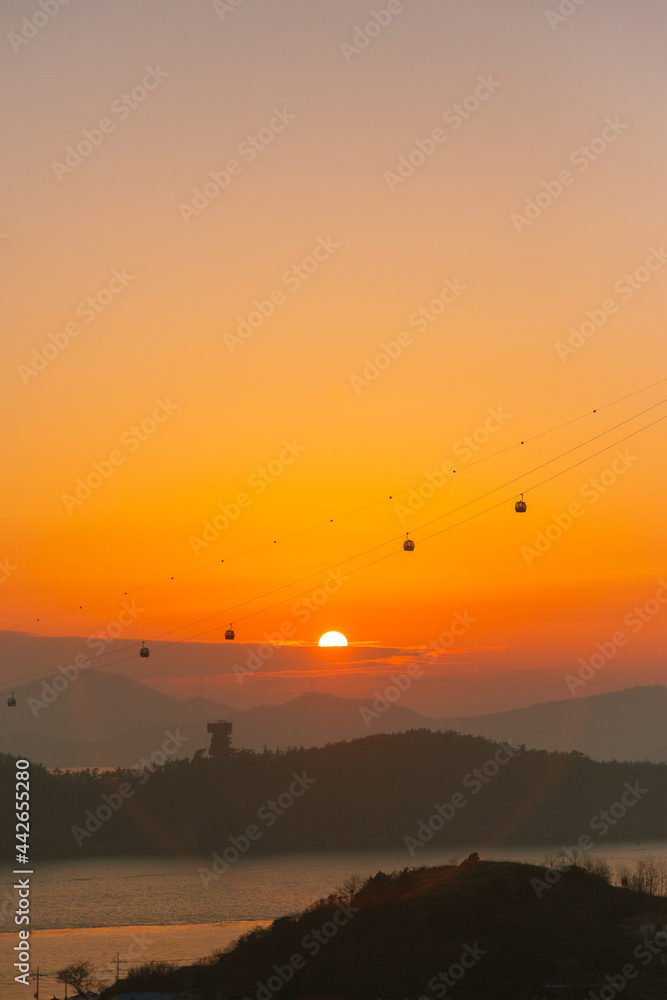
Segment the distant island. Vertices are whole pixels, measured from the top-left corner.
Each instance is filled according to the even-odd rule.
[[[485,862],[474,854],[461,864],[376,874],[362,884],[352,880],[302,913],[280,918],[267,928],[252,931],[226,951],[196,965],[178,968],[155,962],[134,970],[123,981],[101,994],[103,1000],[125,992],[161,991],[200,997],[204,1000],[269,1000],[276,995],[285,1000],[325,995],[346,1000],[424,1000],[443,997],[464,1000],[530,1000],[535,997],[568,1000],[610,1000],[619,995],[630,1000],[667,997],[667,899],[609,885],[604,875],[573,866],[546,869],[519,863]]]
[[[51,772],[36,764],[32,768],[32,853],[34,857],[159,854],[180,851],[206,859],[204,869],[215,874],[245,855],[285,851],[387,847],[405,850],[406,864],[421,864],[424,846],[443,848],[465,844],[479,848],[515,844],[550,844],[588,851],[617,841],[642,842],[666,838],[667,764],[593,761],[577,751],[566,753],[533,750],[451,732],[417,730],[398,734],[376,735],[317,748],[256,752],[231,748],[229,724],[222,721],[213,758],[200,751],[191,759],[170,759],[168,754],[111,771]],[[14,757],[0,756],[0,782],[10,797]],[[0,818],[0,828],[10,843],[11,817],[6,811]]]

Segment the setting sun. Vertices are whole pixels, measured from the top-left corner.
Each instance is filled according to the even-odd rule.
[[[346,637],[342,633],[335,631],[329,631],[321,636],[318,644],[320,647],[331,646],[346,646],[348,645]]]
[[[0,1000],[133,997],[360,1000],[438,997],[583,1000],[667,1000],[667,565],[667,426],[665,122],[667,0],[343,1],[226,0],[71,3],[66,0],[0,0],[7,89],[0,255],[3,283],[0,394],[4,410],[0,594],[0,832],[13,830],[0,907],[15,899],[15,921],[0,919]]]

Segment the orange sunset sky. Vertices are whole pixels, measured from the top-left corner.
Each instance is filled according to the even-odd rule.
[[[665,526],[667,210],[664,197],[664,5],[588,0],[566,15],[550,0],[443,0],[193,3],[163,0],[69,3],[31,32],[20,0],[7,0],[2,11],[6,83],[0,252],[4,303],[2,617],[2,683],[22,696],[31,678],[86,648],[93,662],[183,696],[205,693],[237,707],[285,700],[309,689],[365,698],[457,620],[468,622],[403,700],[428,714],[471,714],[570,696],[563,678],[621,629],[628,638],[581,695],[664,681]],[[241,685],[233,668],[286,623],[289,642]],[[126,600],[135,600],[134,615],[99,658],[85,640],[119,620]],[[317,649],[317,638],[327,629],[341,630],[351,643],[346,651]],[[140,661],[136,642],[148,640],[155,655]],[[416,542],[414,554],[401,551],[406,530]],[[529,507],[523,516],[512,508],[522,491]],[[238,636],[232,645],[222,638],[231,620]],[[411,494],[432,473],[435,486]]]

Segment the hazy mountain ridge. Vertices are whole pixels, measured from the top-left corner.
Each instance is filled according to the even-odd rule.
[[[667,760],[667,687],[659,685],[633,687],[615,692],[541,703],[524,708],[479,716],[446,718],[438,720],[440,727],[487,737],[524,743],[528,746],[559,750],[577,749],[597,759]]]
[[[480,716],[431,718],[397,703],[371,715],[372,701],[339,698],[333,695],[308,693],[286,703],[239,710],[209,699],[178,699],[121,675],[97,671],[82,675],[51,704],[42,708],[19,694],[17,708],[6,711],[0,742],[0,751],[28,757],[49,767],[130,766],[161,748],[167,732],[178,730],[183,741],[177,757],[192,756],[197,749],[208,748],[207,722],[225,718],[233,721],[233,746],[248,749],[318,746],[377,733],[397,733],[412,729],[451,730],[548,750],[578,750],[596,759],[642,760],[659,761],[667,759],[667,688],[659,685],[630,688],[617,692],[542,703],[519,709]]]
[[[0,749],[44,764],[48,767],[131,766],[161,748],[168,731],[180,730],[182,748],[173,757],[192,756],[196,749],[208,746],[207,722],[234,715],[234,710],[217,702],[198,698],[185,701],[163,693],[122,675],[96,671],[82,674],[56,700],[42,708],[38,705],[39,689],[28,694],[37,700],[30,702],[27,696],[17,693],[17,707],[6,713],[0,741]]]

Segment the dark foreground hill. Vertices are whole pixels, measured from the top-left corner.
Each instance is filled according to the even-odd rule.
[[[418,730],[400,734],[374,736],[324,747],[277,752],[238,751],[222,762],[202,757],[191,760],[171,760],[136,771],[52,773],[33,766],[31,848],[34,856],[142,854],[185,851],[192,854],[233,856],[281,851],[385,846],[405,850],[406,864],[420,858],[424,846],[453,848],[522,843],[573,845],[585,834],[595,845],[621,841],[656,841],[666,838],[667,764],[596,762],[575,752],[568,754],[509,747],[472,736]],[[0,766],[0,792],[10,801],[14,771],[12,759],[5,757]],[[11,843],[12,814],[0,812],[0,830]]]
[[[139,970],[104,997],[122,990],[160,989],[208,998],[246,997],[250,1000],[267,1000],[276,995],[286,1000],[311,994],[324,994],[354,1000],[408,1000],[449,997],[473,1000],[523,1000],[543,996],[612,998],[618,994],[632,1000],[652,981],[652,997],[667,985],[663,956],[667,953],[667,934],[651,934],[643,943],[622,925],[638,914],[664,910],[665,900],[609,885],[605,879],[576,867],[554,872],[519,863],[476,862],[472,859],[462,865],[406,870],[391,874],[378,873],[359,888],[339,891],[300,914],[280,918],[267,928],[250,932],[228,951],[200,964],[172,971]],[[570,993],[562,987],[577,984]]]

